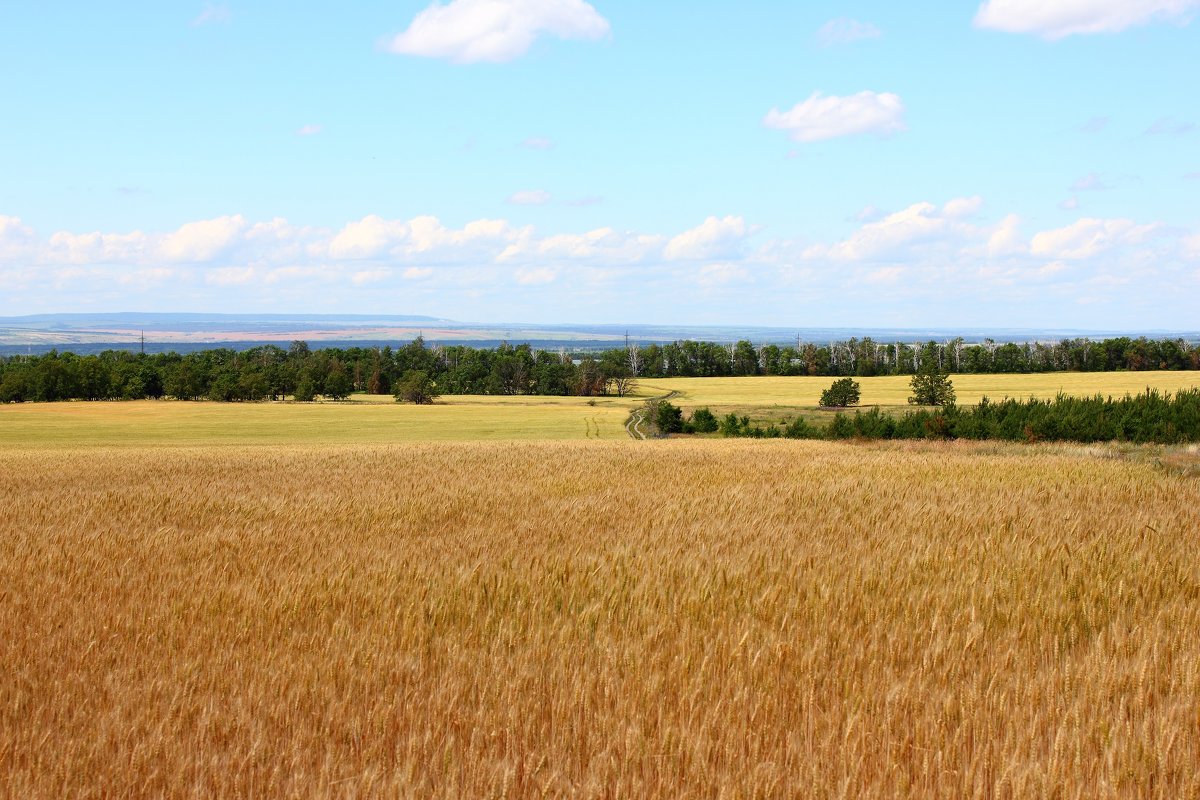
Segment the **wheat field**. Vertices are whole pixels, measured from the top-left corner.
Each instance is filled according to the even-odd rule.
[[[674,440],[655,442],[469,443],[163,448],[7,448],[0,455],[0,782],[7,797],[1171,797],[1200,796],[1200,482],[1142,459],[1112,458],[1104,449],[957,443],[871,444]]]
[[[1200,386],[1200,371],[1138,371],[1134,372],[1059,372],[1024,374],[955,374],[951,376],[959,405],[976,405],[985,395],[992,400],[1035,397],[1051,400],[1059,392],[1073,396],[1138,394],[1150,388],[1169,393]],[[829,387],[836,378],[801,376],[755,376],[751,377],[646,379],[640,382],[638,393],[649,396],[678,392],[676,402],[688,407],[753,408],[758,406],[813,407],[818,405],[821,392]],[[906,407],[911,391],[911,375],[855,377],[861,388],[861,404]]]

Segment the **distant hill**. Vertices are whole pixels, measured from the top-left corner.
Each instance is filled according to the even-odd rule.
[[[1086,336],[1093,339],[1144,335],[1154,338],[1181,338],[1200,343],[1200,332],[993,328],[896,328],[725,326],[679,326],[673,325],[469,323],[421,315],[233,314],[123,312],[119,313],[52,314],[0,317],[0,354],[43,352],[50,349],[96,352],[106,349],[145,349],[151,352],[171,350],[186,351],[214,347],[243,349],[267,343],[286,344],[293,340],[304,340],[314,347],[384,346],[406,343],[421,334],[428,342],[493,347],[501,342],[526,343],[543,348],[561,347],[603,349],[625,345],[626,338],[639,343],[697,340],[723,343],[747,340],[760,344],[826,343],[866,337],[885,342],[944,341],[959,337],[971,343],[990,338],[998,342],[1052,341]]]

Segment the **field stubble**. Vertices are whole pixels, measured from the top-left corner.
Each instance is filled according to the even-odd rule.
[[[950,444],[665,441],[640,443],[431,443],[415,445],[8,450],[0,463],[0,774],[8,796],[501,796],[1182,797],[1200,792],[1200,555],[1196,519],[1200,483],[1141,461],[1096,458],[1083,448]]]

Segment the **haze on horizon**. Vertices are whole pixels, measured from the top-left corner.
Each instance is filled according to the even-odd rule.
[[[414,314],[473,321],[943,328],[1195,329],[1200,280],[1200,119],[1195,103],[1198,0],[984,0],[948,6],[853,3],[648,4],[613,0],[398,0],[341,8],[268,2],[79,4],[68,10],[17,0],[0,8],[0,67],[9,78],[0,147],[0,315],[111,311]]]

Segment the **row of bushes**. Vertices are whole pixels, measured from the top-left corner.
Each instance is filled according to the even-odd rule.
[[[654,420],[679,418],[680,428],[660,427],[663,432],[718,432],[725,437],[813,439],[993,439],[1013,441],[1119,441],[1172,444],[1200,441],[1200,389],[1183,390],[1171,395],[1148,389],[1145,393],[1122,397],[1072,397],[1060,394],[1052,400],[1039,399],[990,401],[986,398],[975,408],[946,407],[938,410],[922,409],[894,417],[875,408],[850,415],[839,412],[824,430],[809,424],[802,418],[764,426],[754,423],[747,417],[729,413],[718,424],[708,408],[699,409],[684,421],[680,410],[664,411],[664,407],[675,408],[668,403],[659,402]],[[696,420],[706,425],[702,431]]]

